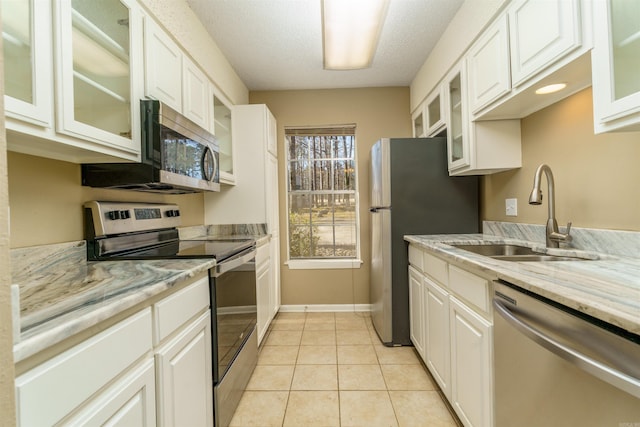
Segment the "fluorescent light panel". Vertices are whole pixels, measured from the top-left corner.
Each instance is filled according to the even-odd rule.
[[[388,0],[323,0],[323,31],[324,53],[324,68],[332,70],[350,70],[368,68],[371,64],[388,6]]]

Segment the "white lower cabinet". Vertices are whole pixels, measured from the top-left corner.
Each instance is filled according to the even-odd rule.
[[[68,421],[68,425],[82,425],[119,426],[123,427],[134,426],[149,427],[156,426],[155,383],[155,375],[153,359],[149,358],[138,368],[133,369],[131,373],[125,376],[99,398],[82,410],[79,414]]]
[[[430,372],[462,422],[465,426],[488,427],[493,426],[493,389],[492,328],[490,306],[484,305],[485,295],[489,294],[489,281],[450,264],[414,246],[410,246],[410,255],[409,280],[411,328],[412,340]],[[423,258],[416,257],[417,251],[422,251]],[[443,272],[449,271],[444,277]]]
[[[271,311],[272,299],[273,299],[271,282],[272,280],[269,247],[269,243],[258,247],[256,258],[256,287],[257,319],[258,345],[262,342],[273,316]]]
[[[425,362],[436,381],[447,398],[451,397],[451,388],[449,330],[449,294],[431,280],[425,277],[424,280],[424,298],[425,316],[423,328],[425,332]]]
[[[213,397],[211,347],[211,323],[210,312],[207,311],[183,330],[174,338],[158,349],[156,353],[158,416],[158,426],[213,426]]]
[[[416,349],[422,358],[425,359],[425,351],[424,340],[425,336],[423,326],[425,322],[423,318],[424,311],[423,304],[424,294],[423,277],[417,270],[410,266],[409,269],[409,304],[410,326],[410,338]]]
[[[451,391],[450,402],[465,426],[492,426],[492,400],[491,396],[492,388],[492,340],[491,333],[492,325],[459,300],[452,296],[450,298],[449,324],[451,347]]]
[[[213,397],[211,346],[211,327],[208,290],[209,286],[208,275],[201,278],[93,336],[50,358],[21,374],[16,379],[17,426],[75,425],[144,426],[213,426]]]

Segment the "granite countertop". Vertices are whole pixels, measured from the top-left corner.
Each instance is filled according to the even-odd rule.
[[[445,235],[405,236],[405,240],[432,251],[445,260],[503,280],[635,334],[640,335],[640,259],[631,257],[574,248],[556,249],[546,249],[544,243],[533,241],[486,234],[453,234]],[[559,255],[578,255],[582,257],[595,259],[580,261],[527,262],[501,261],[451,246],[455,244],[486,244],[488,243],[509,243],[531,247],[537,251]]]
[[[68,338],[73,335],[96,325],[167,290],[188,279],[206,272],[216,264],[214,259],[135,260],[102,261],[86,261],[86,241],[64,243],[16,249],[11,251],[11,261],[13,289],[19,290],[14,295],[14,361],[18,362]],[[196,226],[179,229],[182,239],[210,238],[254,238],[258,246],[269,242],[265,224],[230,226]]]

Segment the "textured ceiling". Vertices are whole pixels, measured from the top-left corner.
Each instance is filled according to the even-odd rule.
[[[275,90],[398,86],[408,86],[424,62],[442,33],[464,0],[391,0],[372,66],[368,69],[348,71],[323,71],[321,11],[321,0],[187,0],[189,5],[200,19],[240,77],[250,90]]]

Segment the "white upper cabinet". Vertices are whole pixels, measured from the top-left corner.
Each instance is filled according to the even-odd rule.
[[[149,16],[144,17],[144,57],[145,95],[151,98],[159,100],[201,127],[214,133],[210,117],[211,111],[209,87],[211,83],[205,73],[190,59],[173,39]]]
[[[425,102],[425,110],[424,110],[426,126],[426,136],[429,137],[435,136],[442,132],[446,128],[445,118],[445,114],[443,106],[444,102],[443,101],[444,97],[440,86],[438,87],[428,96]]]
[[[140,117],[138,104],[141,92],[142,63],[140,15],[137,3],[132,0],[61,0],[55,3],[56,41],[55,47],[57,100],[56,105],[57,131],[75,137],[111,145],[132,153],[140,153]]]
[[[502,14],[480,37],[471,48],[467,56],[469,83],[469,99],[471,112],[474,113],[509,92],[511,88],[509,58],[509,40],[507,16]]]
[[[209,87],[210,112],[211,114],[210,123],[219,145],[219,160],[220,182],[227,184],[235,184],[235,163],[233,139],[232,128],[232,122],[233,116],[231,103],[224,98],[217,90],[212,83]]]
[[[599,133],[612,130],[633,131],[640,131],[640,3],[636,0],[601,0],[594,3],[594,48],[592,54],[594,112],[595,133]]]
[[[471,121],[469,112],[465,61],[463,59],[451,72],[445,79],[445,93],[447,109],[447,133],[448,165],[449,175],[479,175],[495,173],[506,170],[521,167],[521,147],[520,120],[512,120]]]
[[[182,52],[176,43],[148,16],[144,16],[144,23],[145,87],[145,95],[161,101],[178,112],[182,111]]]
[[[206,76],[186,55],[183,59],[183,72],[182,76],[183,94],[183,113],[195,123],[205,129],[209,129],[209,81]]]
[[[2,0],[0,4],[2,11],[2,30],[4,57],[5,100],[5,111],[7,117],[11,117],[37,125],[47,127],[52,127],[52,118],[53,84],[51,76],[52,71],[51,14],[51,2],[38,2],[38,8],[34,7],[33,0]]]
[[[514,87],[521,84],[560,58],[581,45],[580,4],[580,0],[515,0],[510,6],[508,11],[509,17],[511,60],[511,74]]]
[[[418,108],[412,115],[413,131],[413,137],[416,138],[425,137],[425,127],[424,106],[423,102]]]
[[[466,76],[465,73],[464,61],[461,61],[452,71],[445,80],[445,91],[447,110],[447,137],[448,167],[450,172],[457,169],[470,166],[470,152],[467,124],[468,126],[466,99],[466,85],[463,85],[463,81]]]

